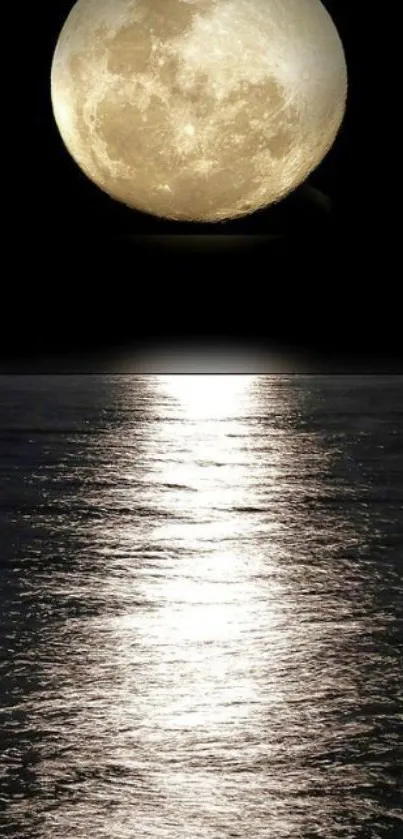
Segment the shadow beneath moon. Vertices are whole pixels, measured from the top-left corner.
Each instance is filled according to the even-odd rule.
[[[141,251],[153,253],[157,251],[169,253],[197,254],[226,254],[243,253],[260,249],[266,249],[268,245],[276,243],[284,239],[284,235],[278,234],[267,235],[259,234],[244,234],[240,235],[228,234],[213,234],[192,233],[188,234],[172,234],[133,236],[128,235],[122,237],[122,243],[129,246],[135,246]]]
[[[333,201],[329,196],[317,188],[312,186],[309,184],[305,184],[300,187],[299,194],[302,199],[311,204],[311,206],[320,211],[327,214],[331,212],[333,208]]]
[[[248,216],[217,223],[173,222],[141,216],[137,233],[126,231],[117,237],[124,248],[135,248],[154,256],[159,252],[170,254],[209,254],[238,255],[261,250],[276,250],[276,246],[302,240],[307,241],[314,239],[331,227],[333,203],[329,196],[308,184],[304,184],[292,194],[276,205],[259,210]]]

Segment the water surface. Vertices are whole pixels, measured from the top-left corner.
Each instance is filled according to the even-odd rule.
[[[0,811],[1,835],[18,839],[235,839],[337,839],[373,839],[403,836],[402,784],[403,500],[403,377],[248,377],[12,376],[0,378]]]

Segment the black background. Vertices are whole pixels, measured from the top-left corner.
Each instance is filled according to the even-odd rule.
[[[363,30],[357,5],[339,0],[325,1],[343,41],[349,72],[349,90],[346,117],[332,150],[306,183],[278,205],[236,221],[212,225],[169,222],[132,211],[103,193],[83,175],[66,151],[52,116],[49,83],[51,61],[59,32],[73,4],[71,0],[55,0],[50,4],[39,4],[24,13],[28,38],[24,104],[16,94],[17,113],[11,153],[15,158],[17,208],[12,219],[16,233],[2,296],[1,369],[72,369],[107,365],[108,359],[152,349],[208,346],[236,352],[252,349],[307,359],[318,369],[400,370],[403,358],[396,277],[383,258],[384,239],[380,234],[382,212],[373,183],[368,191],[368,158],[372,157],[364,131],[366,87],[360,52]]]

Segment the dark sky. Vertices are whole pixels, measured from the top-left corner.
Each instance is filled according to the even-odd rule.
[[[217,225],[179,224],[160,220],[132,211],[112,200],[85,178],[65,150],[52,116],[49,86],[50,66],[59,31],[73,4],[70,0],[56,0],[49,4],[33,4],[27,15],[30,49],[27,109],[20,116],[24,125],[15,135],[22,138],[26,159],[21,186],[25,196],[17,211],[18,236],[12,250],[13,276],[23,276],[23,282],[7,281],[2,292],[0,369],[64,369],[107,364],[108,358],[132,357],[150,350],[214,346],[228,352],[246,351],[286,354],[294,359],[308,359],[319,368],[400,369],[403,358],[394,278],[384,272],[372,278],[379,257],[368,211],[362,105],[366,94],[360,66],[356,5],[346,0],[325,0],[339,30],[346,52],[350,85],[346,118],[331,152],[302,188],[276,206],[240,220]]]

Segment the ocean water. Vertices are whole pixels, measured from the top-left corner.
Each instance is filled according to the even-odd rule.
[[[213,376],[114,376],[0,377],[0,836],[15,839],[195,839],[398,839],[403,836],[402,737],[403,717],[403,377]]]

